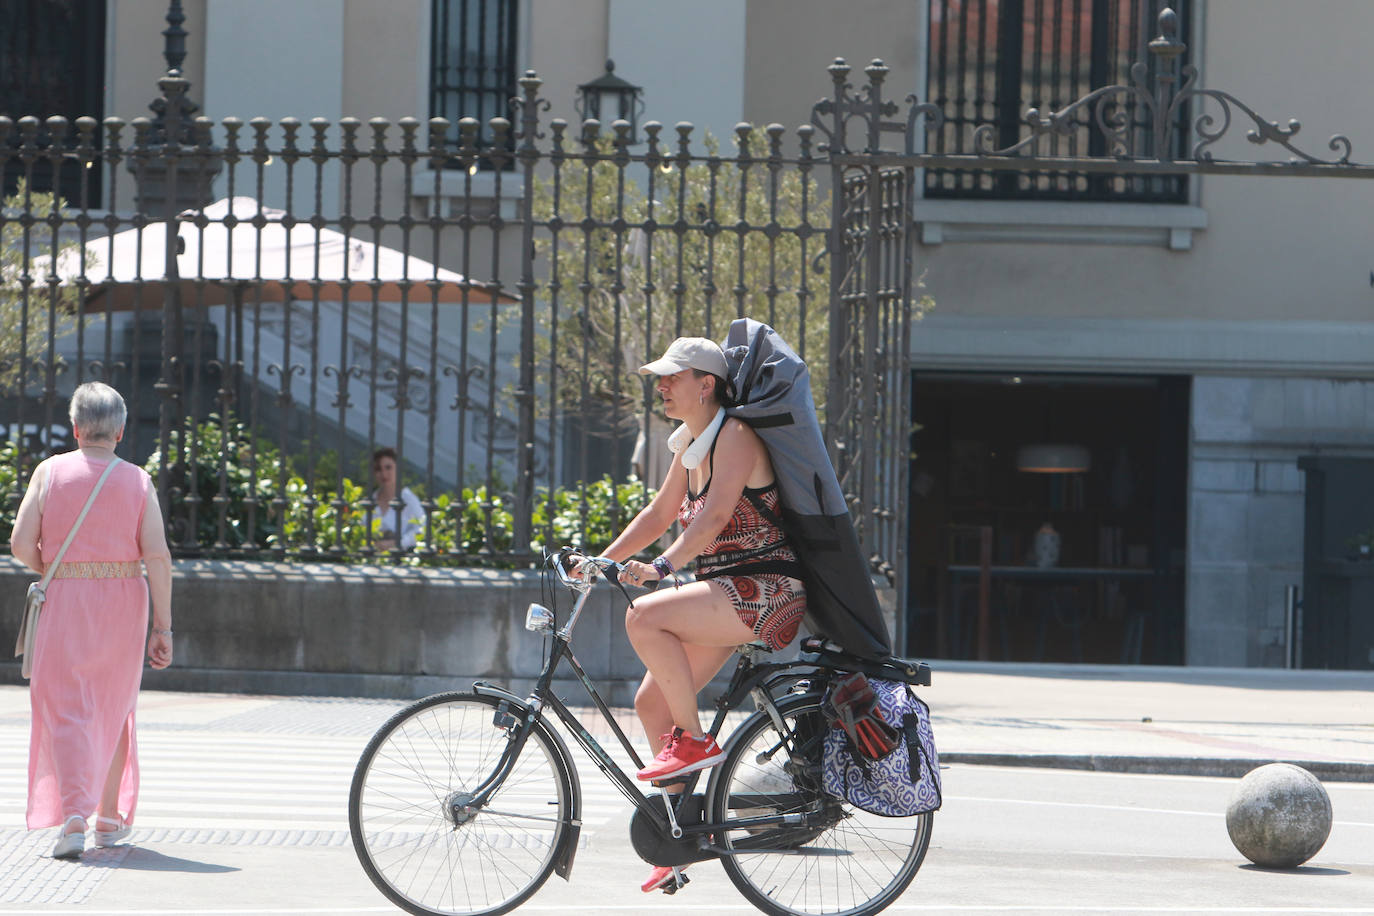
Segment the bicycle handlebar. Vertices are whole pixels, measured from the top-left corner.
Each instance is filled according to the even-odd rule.
[[[559,579],[568,588],[578,590],[589,588],[594,580],[591,576],[576,578],[570,575],[571,570],[580,564],[596,571],[605,579],[623,590],[625,584],[619,579],[626,565],[600,556],[592,557],[581,553],[573,548],[565,546],[550,558]],[[643,583],[639,586],[650,591],[655,590],[661,580]]]

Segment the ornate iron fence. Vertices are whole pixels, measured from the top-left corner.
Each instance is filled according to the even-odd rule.
[[[732,137],[708,138],[688,124],[643,126],[643,143],[631,146],[627,125],[551,120],[534,74],[523,77],[513,121],[238,121],[193,117],[184,81],[174,69],[165,77],[158,120],[0,118],[0,167],[21,180],[0,218],[5,244],[0,316],[12,330],[0,358],[0,412],[9,446],[2,492],[11,518],[34,460],[66,446],[65,398],[79,382],[100,378],[124,392],[131,410],[122,456],[153,468],[178,555],[369,558],[382,516],[403,527],[401,498],[379,506],[372,496],[369,455],[383,445],[401,452],[403,484],[415,490],[425,517],[410,562],[524,562],[543,543],[585,539],[598,547],[637,502],[595,486],[601,476],[629,480],[633,464],[655,472],[662,440],[649,385],[634,371],[680,333],[722,338],[730,320],[746,315],[773,323],[809,360],[824,399],[830,317],[822,256],[831,220],[813,128],[738,127]],[[33,183],[47,173],[59,188],[103,178],[102,197],[88,206],[46,202]]]

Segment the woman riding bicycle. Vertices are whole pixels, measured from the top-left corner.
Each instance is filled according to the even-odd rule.
[[[725,408],[731,405],[726,357],[717,343],[705,338],[677,338],[660,358],[639,368],[641,375],[654,375],[666,416],[683,422],[669,441],[676,454],[657,494],[602,554],[626,565],[621,580],[637,585],[671,577],[695,558],[697,580],[637,598],[626,614],[626,631],[632,645],[648,671],[635,697],[635,709],[656,756],[637,778],[659,782],[716,765],[724,757],[713,735],[703,734],[696,695],[722,667],[737,646],[757,640],[778,651],[794,640],[806,608],[801,566],[779,525],[779,493],[768,451],[753,429],[737,419],[726,419]],[[628,559],[658,540],[676,519],[684,530],[652,564]],[[665,877],[658,868],[644,888],[650,890]]]

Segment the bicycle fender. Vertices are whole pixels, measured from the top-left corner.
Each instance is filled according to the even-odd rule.
[[[534,725],[549,741],[569,775],[572,789],[569,807],[569,828],[565,834],[555,855],[554,864],[555,873],[565,880],[570,880],[574,859],[579,843],[581,824],[581,792],[579,775],[567,746],[558,733],[541,718]],[[531,712],[527,700],[502,687],[478,680],[471,685],[474,694],[499,697],[510,702],[513,713],[523,716]]]

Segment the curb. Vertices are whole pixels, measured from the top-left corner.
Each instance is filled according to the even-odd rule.
[[[1264,764],[1278,762],[1299,766],[1323,781],[1374,783],[1374,763],[1265,759],[1073,754],[943,753],[938,754],[941,762],[986,766],[1008,766],[1095,771],[1100,772],[1199,776],[1237,778]]]

